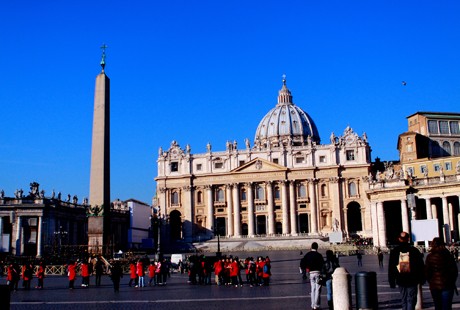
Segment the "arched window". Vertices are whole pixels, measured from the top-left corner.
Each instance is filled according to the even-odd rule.
[[[348,184],[348,186],[349,196],[352,197],[357,196],[356,185],[354,182],[352,182]]]
[[[327,197],[327,186],[326,184],[322,184],[320,188],[321,190],[321,197]]]
[[[178,192],[175,192],[171,193],[171,204],[174,205],[178,205],[179,203],[179,196]]]
[[[298,188],[298,196],[302,198],[305,198],[307,196],[306,193],[306,189],[305,185],[301,184],[300,184]]]
[[[454,156],[456,156],[460,155],[460,142],[454,142],[453,153]]]
[[[256,199],[259,200],[263,200],[264,198],[264,188],[263,190],[262,186],[258,185],[256,187]]]
[[[216,194],[216,201],[219,202],[224,202],[224,191],[221,189],[217,189]]]
[[[448,141],[444,141],[443,144],[443,148],[446,154],[446,155],[450,156],[451,154],[451,146],[449,142]]]
[[[275,199],[279,199],[281,198],[280,195],[280,190],[278,186],[277,185],[274,189],[274,197]]]
[[[241,192],[241,199],[242,201],[246,201],[247,200],[247,196],[246,189],[242,189]]]
[[[198,205],[199,204],[203,203],[203,193],[200,191],[198,191],[196,195],[197,201]]]

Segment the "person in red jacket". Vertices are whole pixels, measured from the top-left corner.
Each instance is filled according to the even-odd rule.
[[[81,286],[84,287],[88,287],[89,285],[89,278],[90,276],[89,271],[89,267],[88,262],[84,261],[83,261],[81,265],[81,270],[82,282]]]
[[[154,262],[153,260],[148,267],[149,277],[149,286],[151,286],[153,281],[154,286],[155,284],[156,286],[155,276],[156,266]]]
[[[74,289],[74,282],[76,278],[76,272],[77,262],[76,262],[70,261],[72,262],[69,262],[68,266],[67,266],[69,283],[69,289]]]
[[[20,277],[19,272],[19,267],[17,264],[13,263],[10,263],[7,269],[7,282],[10,287],[10,290],[13,291],[17,291],[18,287],[19,277]]]
[[[138,279],[138,285],[135,287],[144,287],[144,268],[143,263],[140,258],[136,264],[136,268]]]
[[[256,263],[257,285],[262,286],[263,284],[263,269],[265,264],[264,260],[262,256],[259,256]]]
[[[222,261],[218,259],[214,264],[213,269],[214,267],[215,279],[216,284],[220,286],[222,283],[222,278],[221,274],[223,269],[223,265]]]
[[[31,263],[28,262],[23,265],[22,273],[23,281],[23,287],[27,290],[31,289],[30,288],[30,284],[32,280],[33,274],[33,267]]]
[[[138,284],[138,280],[136,270],[136,266],[134,262],[135,261],[131,261],[129,266],[130,270],[130,276],[129,287],[131,287],[134,281],[134,285],[137,286]]]
[[[230,265],[229,263],[230,269],[230,276],[232,285],[233,285],[236,287],[238,287],[238,281],[239,267],[239,263],[236,259],[230,258]]]
[[[44,262],[42,260],[39,264],[36,274],[38,280],[38,284],[35,288],[42,289],[44,284],[45,270]]]

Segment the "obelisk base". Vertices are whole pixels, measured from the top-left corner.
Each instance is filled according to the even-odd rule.
[[[88,219],[88,253],[97,254],[104,254],[104,248],[103,250],[104,242],[104,234],[103,230],[104,226],[104,220],[103,216],[90,216]]]

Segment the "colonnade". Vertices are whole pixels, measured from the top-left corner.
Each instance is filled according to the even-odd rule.
[[[436,198],[441,198],[441,206],[443,222],[440,224],[447,225],[452,230],[460,227],[459,219],[460,214],[456,215],[452,203],[448,203],[448,194],[441,197],[437,196],[420,196],[419,199],[424,199],[426,207],[426,219],[439,219],[440,217],[438,214],[436,205],[432,203],[432,200]],[[374,241],[374,246],[386,247],[387,243],[387,226],[384,207],[384,201],[371,201],[371,215],[373,239]],[[410,220],[421,220],[420,216],[417,216],[414,205],[409,217],[409,210],[408,203],[406,198],[400,199],[401,211],[401,223],[403,231],[410,232],[411,229]],[[460,195],[456,195],[458,198],[460,206]],[[444,236],[446,239],[450,236]],[[449,242],[451,240],[445,240]]]

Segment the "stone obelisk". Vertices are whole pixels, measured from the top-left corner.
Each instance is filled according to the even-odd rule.
[[[110,222],[109,218],[110,212],[110,81],[105,72],[105,50],[107,46],[103,45],[102,50],[101,71],[96,78],[95,88],[92,139],[91,168],[90,177],[90,206],[88,209],[88,251],[93,253],[102,254],[107,254],[109,249],[110,235]]]

